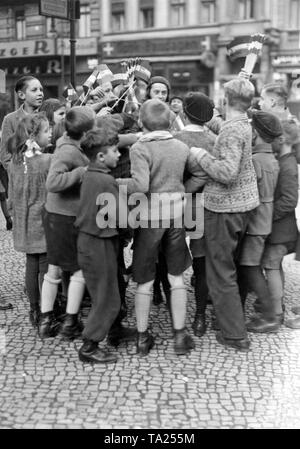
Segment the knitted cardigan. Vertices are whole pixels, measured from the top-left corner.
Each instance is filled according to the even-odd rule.
[[[242,114],[234,119],[226,121],[222,126],[211,155],[202,150],[197,159],[200,165],[209,175],[211,179],[207,183],[204,188],[204,200],[206,209],[218,213],[241,213],[253,210],[259,205],[259,199],[256,175],[252,161],[252,131],[246,114]]]

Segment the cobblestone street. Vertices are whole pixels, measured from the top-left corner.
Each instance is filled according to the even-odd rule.
[[[252,345],[249,353],[240,353],[232,349],[225,349],[217,343],[210,322],[211,308],[208,309],[209,330],[203,338],[195,338],[196,348],[189,356],[178,357],[174,355],[170,318],[165,305],[152,306],[151,323],[156,345],[147,358],[138,358],[133,344],[123,345],[118,350],[118,362],[114,365],[84,365],[78,359],[77,351],[81,343],[78,339],[72,343],[63,342],[58,338],[41,341],[29,323],[27,298],[23,292],[24,284],[24,256],[13,250],[11,233],[5,230],[3,217],[0,221],[1,281],[1,296],[13,303],[15,309],[0,313],[0,429],[90,429],[231,429],[300,428],[300,332],[283,326],[277,334],[262,335],[250,334]],[[291,307],[300,303],[300,263],[294,261],[292,256],[285,260],[287,317],[291,317]],[[134,325],[133,308],[134,285],[130,284],[128,295],[130,314],[128,322]],[[188,326],[190,329],[194,310],[192,290],[189,286],[189,307]],[[249,303],[247,314],[253,310]],[[191,274],[187,272],[187,284]]]

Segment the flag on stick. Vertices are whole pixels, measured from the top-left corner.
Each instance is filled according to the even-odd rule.
[[[252,73],[258,58],[261,54],[263,46],[266,36],[262,34],[257,33],[252,35],[251,36],[249,45],[248,54],[246,58],[244,67],[242,70],[243,73],[248,75],[250,77]]]
[[[108,82],[112,82],[113,78],[113,74],[106,64],[102,64],[98,66],[98,72],[96,80],[97,80],[98,85],[103,85],[103,84]]]
[[[227,46],[227,53],[230,59],[233,61],[239,58],[245,57],[248,55],[250,42],[250,37],[248,36],[241,36],[234,38]]]
[[[78,100],[78,95],[76,91],[70,82],[65,90],[64,89],[63,95],[67,102],[72,104]]]

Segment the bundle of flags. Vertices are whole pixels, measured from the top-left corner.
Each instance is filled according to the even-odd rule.
[[[249,44],[248,53],[246,57],[244,68],[241,70],[244,72],[250,75],[251,75],[253,71],[258,58],[261,55],[263,44],[266,38],[266,36],[262,34],[257,33],[252,35],[251,36]]]
[[[141,79],[147,83],[151,77],[151,70],[149,61],[138,58],[124,60],[115,68],[113,73],[106,64],[101,64],[97,66],[83,84],[83,92],[79,97],[76,91],[70,83],[63,94],[67,101],[72,105],[81,105],[85,103],[92,91],[108,82],[111,82],[113,87],[118,86],[116,85],[132,86],[136,79]]]

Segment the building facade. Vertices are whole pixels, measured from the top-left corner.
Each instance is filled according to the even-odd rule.
[[[0,7],[0,68],[6,72],[6,89],[11,98],[11,102],[15,107],[16,100],[13,93],[16,80],[23,75],[30,74],[36,75],[41,81],[45,92],[45,97],[56,97],[61,96],[65,86],[70,80],[70,21],[59,19],[39,15],[39,0],[32,0],[25,2],[21,0],[1,0]],[[77,84],[79,85],[86,79],[95,63],[99,53],[100,19],[100,1],[85,0],[80,6],[81,15],[76,24],[76,56]]]

